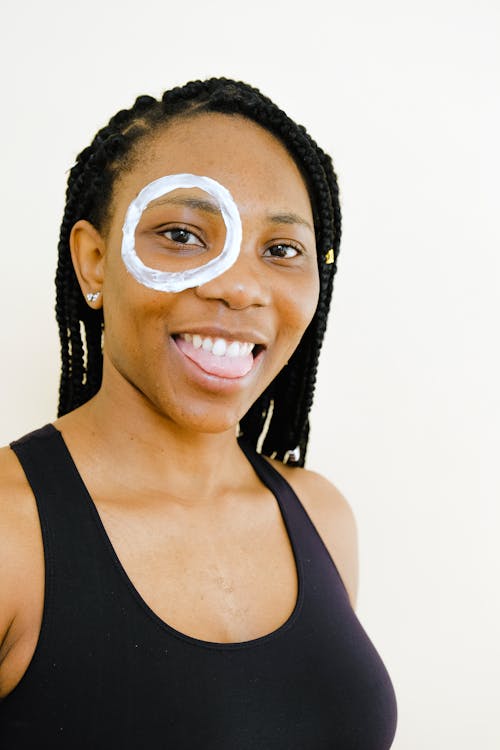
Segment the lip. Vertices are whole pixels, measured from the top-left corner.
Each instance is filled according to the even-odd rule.
[[[181,332],[169,335],[169,343],[177,360],[184,371],[186,378],[204,390],[224,394],[228,394],[240,390],[246,386],[260,367],[262,360],[265,355],[265,348],[262,344],[254,358],[251,370],[241,377],[231,378],[211,374],[202,369],[198,364],[187,357],[177,345],[176,338]],[[241,340],[242,332],[235,333],[213,328],[196,328],[184,331],[188,333],[199,333],[199,335],[219,337],[229,340]],[[244,335],[249,335],[247,331]]]
[[[226,329],[221,327],[200,325],[202,326],[193,325],[193,326],[183,328],[176,330],[169,335],[175,340],[175,337],[186,333],[193,334],[197,334],[203,337],[220,338],[229,341],[249,342],[254,344],[261,349],[267,348],[268,337],[261,332],[251,328],[231,329]]]

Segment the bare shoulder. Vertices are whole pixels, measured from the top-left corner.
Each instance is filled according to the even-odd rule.
[[[0,529],[3,533],[8,529],[14,532],[27,512],[31,517],[34,506],[31,490],[20,464],[14,452],[8,447],[0,447],[0,517],[2,521]]]
[[[23,533],[36,515],[36,510],[32,493],[20,464],[14,452],[8,447],[1,447],[0,452],[0,533],[1,537],[0,550],[0,555],[4,555],[12,546],[10,540],[13,536],[18,542],[18,535]]]
[[[287,466],[277,461],[270,461],[293,488],[316,528],[335,563],[348,592],[351,603],[355,606],[358,584],[358,555],[356,522],[350,505],[334,484],[318,473],[301,468]]]
[[[23,471],[13,451],[9,447],[0,448],[0,569],[2,573],[0,577],[0,696],[3,691],[2,666],[11,659],[10,655],[26,628],[28,611],[32,613],[31,604],[43,598],[43,548],[35,500]]]

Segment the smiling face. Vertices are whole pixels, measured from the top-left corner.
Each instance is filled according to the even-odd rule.
[[[147,143],[141,144],[134,166],[116,182],[103,244],[102,285],[105,324],[103,392],[118,389],[124,397],[151,408],[182,427],[211,433],[233,428],[287,362],[316,311],[319,285],[312,212],[307,190],[297,166],[281,143],[260,126],[242,117],[207,113],[174,121]],[[239,257],[229,270],[197,287],[174,293],[154,290],[139,283],[127,270],[121,256],[122,228],[128,206],[146,185],[162,176],[184,173],[210,177],[229,190],[241,215],[243,237]],[[224,225],[207,200],[180,192],[176,200],[157,200],[144,213],[136,233],[136,245],[177,264],[177,256],[189,259],[207,255],[224,241]]]

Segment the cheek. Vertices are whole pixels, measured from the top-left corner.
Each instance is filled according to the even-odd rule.
[[[299,284],[287,289],[283,294],[281,302],[282,320],[282,327],[288,334],[294,338],[294,346],[297,345],[300,339],[314,316],[317,307],[319,296],[319,275],[315,273],[304,279]]]
[[[320,286],[319,275],[317,269],[310,283],[309,293],[307,296],[308,303],[305,307],[305,314],[307,318],[307,326],[310,323],[316,311],[318,305],[319,297]]]
[[[319,296],[319,274],[316,266],[313,271],[303,280],[294,296],[295,304],[305,329],[308,326],[314,315],[318,304]]]
[[[120,258],[109,264],[108,273],[105,278],[103,289],[104,307],[104,341],[106,350],[116,362],[123,362],[128,358],[144,357],[146,352],[154,346],[160,348],[163,342],[162,335],[166,312],[174,295],[156,292],[141,285],[127,272]]]

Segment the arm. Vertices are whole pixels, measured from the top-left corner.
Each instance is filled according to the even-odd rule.
[[[44,572],[43,550],[37,510],[33,496],[15,455],[9,448],[1,448],[0,453],[0,667],[0,699],[9,693],[17,683],[28,665],[38,638],[43,606]]]

